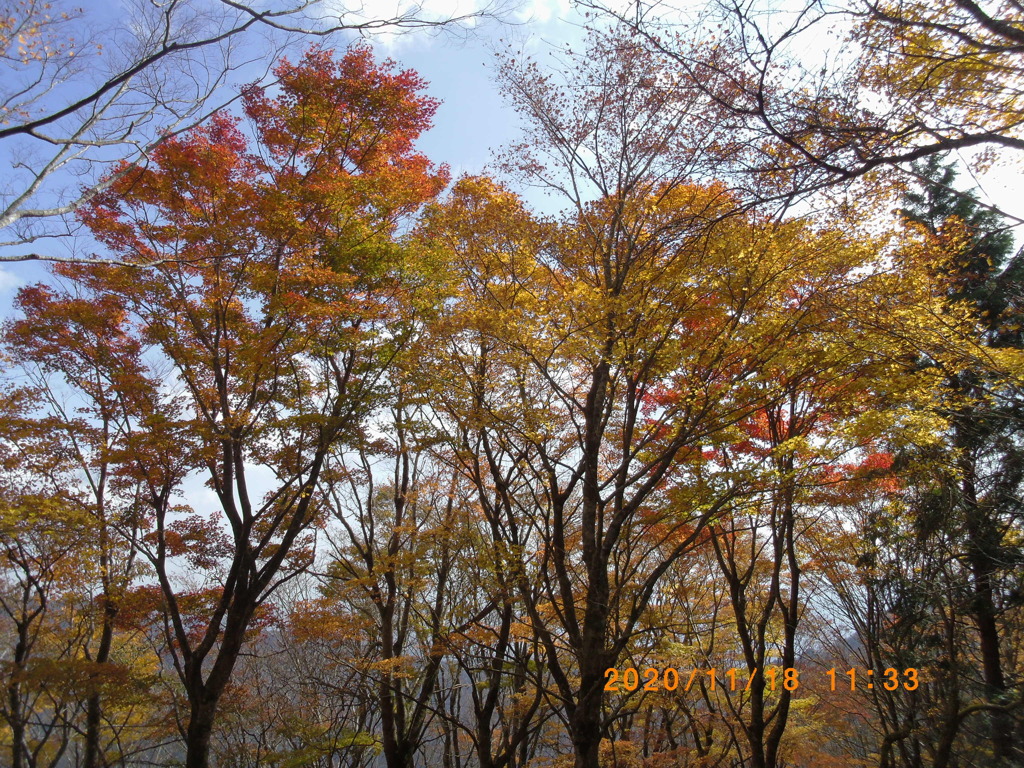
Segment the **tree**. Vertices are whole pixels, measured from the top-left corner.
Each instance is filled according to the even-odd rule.
[[[833,7],[813,2],[786,11],[752,2],[725,1],[716,5],[698,22],[680,27],[679,14],[670,6],[637,6],[637,13],[621,13],[600,2],[587,2],[588,6],[629,26],[657,51],[671,59],[731,120],[742,147],[735,157],[734,180],[748,202],[788,201],[897,166],[907,169],[912,161],[954,150],[983,150],[981,164],[992,161],[996,153],[1024,149],[1019,79],[1022,71],[1020,9],[1013,3],[966,0],[946,0],[938,4],[904,0],[856,2]],[[806,64],[807,46],[824,49],[832,38],[836,48],[822,51],[823,64]],[[704,31],[710,26],[716,30],[709,40]]]
[[[933,439],[892,446],[892,467],[872,474],[870,493],[846,502],[848,522],[836,530],[832,552],[822,551],[835,604],[854,631],[854,640],[835,654],[853,667],[919,669],[928,682],[911,691],[876,686],[860,693],[860,714],[868,724],[861,734],[885,766],[1015,765],[1014,732],[1018,728],[1019,686],[1013,650],[1020,632],[1017,592],[1019,583],[1019,395],[1014,370],[1019,371],[1019,257],[1011,257],[1012,242],[999,216],[977,204],[971,191],[954,191],[955,171],[936,155],[914,166],[923,183],[905,195],[903,214],[907,235],[896,258],[921,262],[930,274],[941,318],[960,314],[966,354],[950,354],[954,345],[927,344],[899,366],[909,374],[934,379],[932,402],[920,404],[935,414],[937,430]],[[825,638],[826,648],[844,645]]]
[[[235,99],[233,77],[238,74],[251,78],[253,68],[277,58],[285,45],[299,37],[324,37],[348,30],[365,35],[379,29],[454,28],[464,21],[496,13],[492,6],[471,14],[434,17],[413,6],[385,18],[366,17],[356,10],[321,7],[318,0],[298,0],[263,8],[231,0],[184,0],[161,4],[137,0],[113,23],[79,9],[37,0],[13,0],[0,12],[0,66],[4,71],[4,84],[0,89],[0,146],[11,167],[0,203],[1,245],[19,248],[0,257],[0,261],[61,260],[54,255],[24,250],[23,246],[42,238],[67,236],[69,228],[53,227],[54,220],[80,209],[135,165],[146,166],[160,143],[197,125]],[[267,73],[256,70],[258,80]]]
[[[12,768],[39,768],[56,766],[68,748],[81,701],[71,681],[80,678],[76,664],[90,612],[82,603],[91,576],[87,553],[81,550],[79,535],[92,530],[88,516],[71,514],[56,499],[20,494],[12,499],[7,487],[0,505],[0,541],[3,551],[0,561],[0,618],[10,645],[4,648],[5,661],[2,666],[3,701],[0,705],[0,715],[5,726],[4,743]]]
[[[44,291],[25,290],[20,296],[20,307],[34,321],[28,334],[23,326],[8,325],[4,339],[12,362],[19,366],[30,384],[12,393],[24,411],[11,414],[4,422],[6,437],[18,448],[21,472],[73,520],[90,531],[93,543],[78,554],[83,572],[92,574],[87,589],[79,583],[80,593],[96,588],[92,609],[84,613],[85,627],[75,649],[99,681],[110,668],[115,646],[115,624],[121,596],[137,575],[137,551],[129,544],[140,532],[129,501],[140,489],[119,476],[112,454],[120,437],[131,428],[126,416],[134,410],[131,395],[118,387],[111,369],[118,369],[120,377],[130,377],[140,369],[140,346],[132,340],[108,331],[118,323],[118,307],[110,302],[88,302],[68,297],[63,301]],[[103,722],[114,722],[105,713],[98,684],[86,696],[83,766],[93,768],[103,761]],[[73,382],[74,393],[68,393],[65,382]]]
[[[399,223],[444,186],[447,175],[413,150],[413,141],[428,124],[437,103],[419,94],[423,81],[388,64],[377,66],[367,48],[353,48],[336,61],[327,51],[310,50],[297,65],[283,60],[275,69],[281,92],[273,98],[255,86],[242,95],[251,141],[236,120],[220,113],[206,126],[162,143],[153,153],[153,168],[128,168],[81,215],[96,237],[126,263],[161,263],[144,275],[131,267],[63,265],[57,271],[86,300],[111,308],[104,330],[117,348],[133,345],[140,353],[132,367],[111,359],[103,372],[130,405],[127,428],[117,439],[118,473],[143,488],[132,507],[148,532],[134,542],[152,567],[157,583],[150,608],[162,617],[167,649],[188,698],[187,766],[206,766],[215,713],[258,614],[279,586],[306,569],[313,555],[311,527],[325,515],[318,484],[329,452],[357,435],[365,418],[385,398],[384,373],[406,339],[407,284],[401,276],[415,272],[394,236]],[[69,296],[37,286],[21,292],[28,316],[12,327],[23,338],[60,315]],[[220,508],[210,517],[181,502],[183,482],[203,474]]]
[[[913,507],[919,537],[935,540],[937,547],[955,559],[954,579],[966,579],[966,585],[949,585],[947,578],[937,583],[964,597],[921,596],[921,600],[953,615],[970,614],[975,626],[984,709],[990,713],[989,737],[995,764],[1015,765],[1023,757],[1014,746],[1014,732],[1022,727],[1014,711],[1020,705],[1019,680],[1005,661],[1004,644],[1015,633],[1005,620],[1014,609],[1017,580],[1012,574],[1024,559],[1019,543],[1018,503],[1022,480],[1020,439],[1022,423],[1019,388],[982,364],[943,370],[945,393],[939,408],[949,421],[947,440],[951,458],[929,457],[930,478],[914,489]],[[908,192],[903,214],[937,256],[936,269],[948,305],[968,306],[976,317],[974,331],[980,343],[1001,350],[1021,350],[1023,260],[1020,254],[1011,257],[1014,242],[997,214],[981,208],[972,192],[952,192],[955,170],[936,156],[915,168],[924,180],[919,189]],[[951,744],[969,708],[951,710],[950,731],[945,740]]]
[[[1021,326],[1022,307],[1021,284],[1024,280],[1024,254],[1014,253],[1014,236],[1002,216],[981,204],[973,191],[960,191],[955,188],[957,169],[944,156],[935,154],[913,165],[913,170],[920,183],[904,192],[901,213],[907,221],[922,228],[942,254],[937,270],[949,302],[965,302],[978,313],[978,337],[990,347],[1022,347]]]
[[[451,253],[454,298],[443,303],[445,353],[424,371],[435,376],[441,427],[477,491],[529,624],[543,645],[554,700],[562,711],[577,766],[595,766],[617,708],[606,709],[605,676],[644,631],[647,609],[670,567],[694,549],[708,525],[757,487],[765,458],[729,451],[737,426],[756,413],[788,401],[789,372],[815,371],[834,379],[833,356],[848,348],[836,340],[853,326],[851,307],[890,289],[908,302],[907,278],[856,276],[878,256],[870,239],[858,247],[834,230],[738,215],[736,201],[718,184],[691,181],[696,174],[712,173],[724,150],[701,112],[701,94],[628,36],[593,34],[587,50],[573,54],[564,85],[530,62],[508,62],[503,71],[507,91],[526,118],[528,135],[512,156],[527,180],[564,193],[568,208],[548,221],[532,216],[514,194],[486,179],[463,179],[448,202],[430,211],[425,227],[439,247]],[[862,343],[852,345],[853,368],[899,351],[877,346],[873,359]]]
[[[416,405],[407,402],[403,383],[387,423],[382,418],[377,429],[387,430],[388,445],[378,438],[375,446],[359,445],[358,462],[351,466],[339,459],[336,480],[331,487],[332,511],[341,531],[332,537],[333,549],[324,586],[326,602],[340,613],[361,618],[369,646],[359,658],[350,660],[374,686],[373,704],[380,717],[380,745],[388,768],[411,768],[429,734],[435,715],[434,699],[442,678],[442,665],[448,652],[447,639],[456,620],[458,595],[454,584],[463,527],[451,481],[430,465],[429,455],[415,446],[416,435],[410,427],[418,421]],[[387,471],[389,482],[380,483],[376,476]]]

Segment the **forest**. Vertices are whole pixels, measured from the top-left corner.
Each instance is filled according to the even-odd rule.
[[[522,132],[485,173],[456,174],[418,148],[440,105],[423,78],[360,41],[306,34],[272,64],[272,80],[243,87],[225,107],[170,89],[160,71],[258,25],[297,34],[299,7],[212,2],[237,24],[203,31],[207,4],[152,4],[165,32],[94,90],[66,91],[82,44],[65,35],[76,13],[21,0],[0,3],[0,141],[39,141],[50,161],[12,163],[3,198],[4,262],[48,261],[48,278],[19,287],[0,334],[0,764],[20,768],[180,766],[202,768],[1016,768],[1024,765],[1024,259],[1014,237],[1019,219],[976,192],[971,180],[1024,150],[1024,7],[1016,0],[884,0],[775,9],[722,2],[687,28],[661,7],[588,4],[584,41],[552,60],[510,50],[495,56],[494,82],[521,119]],[[789,43],[841,20],[847,58],[805,63]],[[37,201],[67,163],[82,163],[74,195],[48,207]],[[90,237],[89,253],[51,259],[36,247],[75,231]]]

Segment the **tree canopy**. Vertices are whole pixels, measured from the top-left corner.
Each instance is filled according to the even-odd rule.
[[[947,7],[869,5],[853,11],[860,96],[778,80],[753,8],[735,6],[723,40],[694,46],[658,33],[649,14],[594,24],[552,67],[523,54],[501,58],[495,76],[524,125],[523,141],[502,151],[493,173],[453,174],[419,149],[439,105],[421,77],[359,43],[340,51],[318,44],[273,65],[274,83],[243,87],[237,106],[160,137],[143,164],[122,156],[73,206],[98,249],[94,257],[52,265],[48,280],[21,287],[0,339],[5,372],[0,395],[0,752],[14,768],[130,766],[598,768],[843,766],[933,768],[1024,766],[1024,620],[1022,259],[1005,219],[960,185],[946,148],[1017,141],[1011,66],[1020,9],[954,2]],[[30,60],[51,31],[18,27],[41,8],[20,5],[0,20],[0,32]],[[536,186],[552,194],[547,208],[528,202]],[[814,202],[779,212],[779,199]]]

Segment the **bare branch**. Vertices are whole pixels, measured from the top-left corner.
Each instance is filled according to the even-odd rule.
[[[629,28],[660,54],[669,59],[734,121],[735,141],[743,146],[726,169],[745,198],[756,203],[793,201],[861,177],[909,165],[912,161],[953,150],[1024,150],[1024,90],[1019,86],[1024,69],[1024,40],[1019,13],[1004,8],[1005,17],[993,14],[973,0],[946,0],[937,8],[910,0],[852,2],[835,11],[814,0],[791,12],[771,12],[752,2],[720,0],[714,15],[687,25],[678,10],[663,4],[642,5],[642,11],[619,12],[599,0],[583,0],[583,4]],[[822,41],[839,24],[847,31],[845,39],[835,38],[840,52],[830,54],[817,72],[805,64],[807,47],[823,52]],[[705,32],[711,23],[723,30],[713,44],[707,44]]]
[[[53,221],[70,216],[137,163],[142,165],[160,143],[198,125],[236,99],[239,82],[267,82],[270,63],[303,38],[322,39],[347,31],[365,35],[388,30],[455,29],[472,19],[500,17],[499,5],[488,5],[477,12],[448,17],[434,17],[417,6],[398,6],[388,18],[364,18],[356,8],[328,14],[321,0],[294,0],[260,9],[240,0],[178,0],[166,3],[136,2],[124,15],[125,21],[90,34],[93,23],[87,12],[55,9],[39,0],[23,0],[0,32],[0,68],[6,76],[0,83],[0,149],[11,170],[0,187],[0,229],[5,230],[4,247],[23,245],[51,234]],[[68,261],[43,254],[0,254],[0,263],[33,260]]]

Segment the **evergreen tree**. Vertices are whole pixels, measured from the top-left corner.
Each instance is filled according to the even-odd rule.
[[[921,182],[920,187],[905,192],[901,212],[905,218],[923,226],[932,234],[940,237],[954,226],[961,227],[966,231],[966,246],[949,253],[943,272],[949,283],[948,297],[951,302],[968,301],[974,304],[980,315],[986,342],[992,346],[1024,348],[1021,326],[1024,322],[1024,252],[1014,253],[1014,236],[999,213],[981,204],[974,190],[962,191],[955,189],[957,169],[941,155],[932,155],[912,167]]]
[[[951,425],[941,450],[902,456],[901,465],[916,546],[889,533],[887,566],[873,596],[892,619],[878,647],[899,648],[907,637],[913,637],[912,647],[904,647],[903,661],[935,665],[931,699],[909,707],[900,725],[910,726],[892,737],[900,748],[892,750],[893,764],[945,766],[960,765],[1024,766],[1024,720],[1021,716],[1021,678],[1008,658],[1022,635],[1021,574],[1024,558],[1021,533],[1022,491],[1024,487],[1024,409],[1019,392],[980,365],[946,373],[944,413]],[[977,310],[979,342],[985,346],[1024,349],[1024,254],[1014,251],[1013,235],[999,214],[981,204],[975,193],[955,189],[956,168],[934,155],[913,167],[922,183],[904,196],[903,216],[927,229],[942,252],[936,277],[945,283],[949,305],[968,302]],[[922,764],[922,752],[931,758]]]

